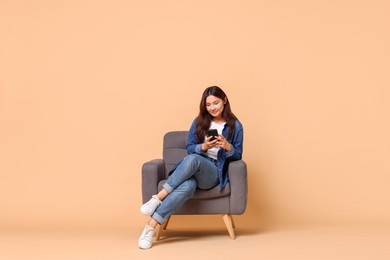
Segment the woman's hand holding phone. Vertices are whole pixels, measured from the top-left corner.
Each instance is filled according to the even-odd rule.
[[[208,130],[208,135],[206,139],[205,143],[202,144],[202,147],[201,147],[204,152],[216,146],[217,146],[224,149],[228,151],[230,151],[231,147],[230,143],[228,142],[227,141],[223,135],[219,134],[218,133],[216,129],[212,129]]]
[[[227,150],[225,151],[230,151],[231,149],[231,145],[226,139],[223,135],[217,135],[219,136],[215,139],[217,140],[216,145],[223,149]]]
[[[205,139],[207,140],[202,144],[202,151],[204,151],[204,152],[216,146],[218,141],[218,139],[213,136],[209,136]]]

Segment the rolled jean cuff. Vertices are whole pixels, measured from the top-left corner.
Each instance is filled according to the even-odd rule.
[[[161,186],[169,193],[171,193],[173,190],[173,188],[166,182]]]
[[[160,225],[164,223],[165,219],[158,214],[159,213],[154,212],[152,216],[153,219],[157,221]]]

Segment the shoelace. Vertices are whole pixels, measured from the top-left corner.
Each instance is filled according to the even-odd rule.
[[[149,240],[150,241],[151,241],[153,237],[153,233],[154,229],[150,227],[150,228],[148,227],[146,232],[145,235],[145,239]]]
[[[159,206],[161,203],[161,202],[157,196],[158,195],[154,195],[151,197],[155,199],[155,200],[158,204]]]

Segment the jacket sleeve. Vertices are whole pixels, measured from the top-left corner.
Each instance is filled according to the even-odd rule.
[[[243,147],[243,128],[240,122],[237,119],[235,129],[233,136],[233,138],[231,144],[232,146],[230,151],[228,152],[226,152],[226,158],[231,161],[239,160],[242,159]]]
[[[187,145],[186,147],[188,154],[195,154],[193,153],[200,154],[204,154],[204,153],[201,149],[201,143],[198,143],[197,140],[196,130],[195,132],[196,126],[197,118],[195,118],[190,128],[188,137],[187,141]]]

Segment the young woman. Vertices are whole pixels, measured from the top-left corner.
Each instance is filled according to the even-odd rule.
[[[170,216],[186,201],[192,197],[196,189],[210,189],[219,184],[221,191],[229,181],[227,171],[229,162],[241,159],[243,150],[243,128],[240,122],[232,112],[229,101],[223,90],[216,86],[212,86],[207,88],[203,93],[201,101],[199,114],[190,127],[186,150],[187,148],[188,155],[173,168],[167,181],[160,192],[152,197],[149,201],[142,205],[140,209],[141,213],[151,217],[144,229],[138,241],[138,246],[142,249],[149,249],[152,245],[152,239],[157,225],[163,223]],[[215,129],[219,132],[217,136],[208,136],[208,129]]]

